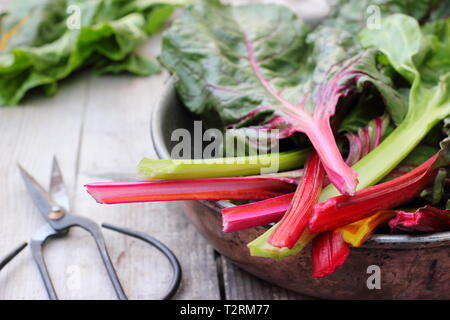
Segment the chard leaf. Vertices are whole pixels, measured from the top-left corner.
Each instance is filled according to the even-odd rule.
[[[181,18],[164,34],[163,49],[160,59],[169,70],[175,73],[178,79],[176,87],[185,104],[191,111],[205,116],[207,120],[218,116],[224,126],[242,119],[257,107],[275,105],[279,103],[275,96],[268,92],[255,73],[250,64],[245,38],[246,33],[254,43],[253,53],[263,66],[268,81],[273,81],[274,90],[295,90],[302,78],[308,78],[314,66],[314,61],[308,62],[309,49],[305,44],[305,39],[309,29],[288,9],[273,5],[254,5],[234,7],[222,5],[219,1],[200,1],[196,5],[185,10]],[[303,67],[299,68],[300,63]]]

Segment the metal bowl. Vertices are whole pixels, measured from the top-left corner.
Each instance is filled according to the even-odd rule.
[[[282,261],[250,256],[246,244],[267,230],[267,227],[258,227],[231,233],[223,233],[220,210],[226,205],[223,201],[184,201],[183,205],[188,218],[215,249],[238,266],[260,278],[285,288],[314,297],[330,299],[450,299],[450,232],[419,236],[397,235],[373,235],[362,247],[352,248],[348,261],[332,275],[319,279],[312,278],[310,247],[305,248],[302,253],[286,258]],[[177,97],[173,81],[169,81],[160,101],[154,108],[151,121],[151,135],[156,152],[160,158],[168,158],[174,143],[170,138],[173,129],[184,128],[191,130],[194,118],[182,105]],[[369,266],[378,266],[381,286],[380,290],[367,285],[373,281],[374,272]]]

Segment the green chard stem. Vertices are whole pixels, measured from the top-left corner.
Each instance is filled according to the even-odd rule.
[[[138,173],[145,179],[191,179],[214,178],[258,175],[262,173],[268,173],[285,171],[299,168],[304,164],[309,150],[294,151],[241,157],[218,158],[208,159],[188,159],[160,160],[144,158],[138,165]]]

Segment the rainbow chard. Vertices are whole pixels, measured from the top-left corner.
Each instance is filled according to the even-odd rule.
[[[292,179],[268,177],[270,178],[258,177],[240,177],[238,178],[196,179],[186,180],[137,181],[121,182],[108,182],[92,183],[85,185],[89,194],[98,202],[104,204],[111,204],[137,202],[160,201],[189,200],[260,200],[278,196],[295,190],[296,185]]]
[[[275,5],[261,5],[227,6],[216,0],[198,2],[184,11],[183,15],[164,35],[161,62],[177,76],[176,88],[186,107],[207,119],[218,121],[225,126],[231,125],[237,130],[245,125],[253,130],[271,131],[273,138],[285,138],[296,132],[301,132],[306,134],[316,150],[332,184],[343,194],[354,194],[357,183],[357,175],[344,161],[337,146],[330,124],[330,118],[335,114],[338,101],[370,84],[376,87],[393,108],[397,121],[402,117],[403,99],[391,87],[390,79],[382,74],[375,66],[375,51],[367,51],[355,56],[358,45],[351,33],[337,28],[322,26],[312,31],[289,9]],[[273,133],[272,129],[279,129],[278,133]]]
[[[366,127],[360,129],[355,133],[349,132],[344,135],[348,141],[349,149],[347,157],[345,161],[348,165],[352,166],[362,158],[367,155],[370,151],[376,148],[381,142],[385,134],[390,122],[388,115],[384,115],[371,121]]]
[[[446,137],[450,136],[445,127],[437,126],[426,137],[399,165],[382,180],[382,182],[389,181],[402,176],[419,166],[439,151],[439,141],[442,140],[442,132]],[[384,224],[396,215],[396,210],[382,210],[368,217],[337,229],[342,235],[345,241],[356,247],[362,245],[378,227]],[[430,204],[435,205],[445,205],[445,202],[448,198],[447,181],[447,170],[444,168],[439,168],[431,186],[421,191],[417,201],[421,202],[425,201]],[[445,148],[445,141],[440,145]],[[445,165],[445,160],[441,162]]]
[[[343,240],[355,247],[361,246],[375,231],[379,227],[387,223],[391,219],[395,216],[395,212],[392,210],[387,210],[385,211],[381,211],[367,218],[345,226],[337,229],[334,231],[341,233]]]
[[[322,233],[313,239],[312,248],[312,256],[313,272],[312,276],[315,278],[320,278],[328,275],[334,273],[336,269],[344,263],[348,257],[350,252],[349,248],[349,244],[345,242],[339,232],[330,231]]]
[[[223,220],[224,232],[232,232],[247,228],[259,226],[279,221],[291,205],[295,205],[298,210],[303,210],[304,206],[303,197],[297,196],[296,202],[301,201],[302,205],[293,203],[294,193],[290,193],[281,196],[248,204],[229,207],[222,210]],[[348,138],[349,146],[348,156],[346,162],[350,164],[357,161],[371,150],[378,146],[384,137],[389,123],[389,117],[385,115],[381,117],[371,120],[366,127],[356,129],[356,133],[348,132],[344,135],[347,140]],[[327,179],[324,179],[324,185],[328,184]],[[312,187],[312,183],[308,188]],[[300,193],[299,189],[296,193]]]
[[[234,213],[238,213],[233,218],[233,224],[243,226],[247,225],[256,226],[259,220],[259,216],[263,214],[266,222],[271,218],[274,218],[271,222],[275,222],[283,216],[281,210],[287,211],[285,222],[275,225],[251,244],[253,254],[259,254],[270,257],[277,255],[279,250],[286,256],[297,253],[298,242],[307,237],[303,234],[310,234],[305,228],[313,210],[313,207],[318,200],[312,201],[310,197],[317,197],[321,191],[321,180],[324,180],[323,173],[320,166],[314,165],[315,169],[310,171],[310,178],[314,180],[303,187],[303,180],[302,180],[295,194],[288,194],[275,198],[253,203],[248,205],[232,207],[226,209],[230,215]],[[349,142],[349,148],[347,161],[351,162],[360,160],[362,156],[378,146],[384,138],[389,124],[389,117],[385,116],[371,120],[365,127],[353,129],[356,132],[347,132],[344,136]],[[308,189],[307,196],[303,196],[304,190],[301,189]],[[262,241],[263,238],[268,240],[268,244]],[[324,185],[328,184],[325,179]]]

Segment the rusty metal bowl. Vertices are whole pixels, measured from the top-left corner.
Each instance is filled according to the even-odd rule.
[[[270,259],[250,256],[246,244],[267,230],[267,227],[252,228],[232,233],[223,233],[220,210],[229,204],[223,201],[184,201],[183,205],[188,218],[215,249],[238,266],[256,276],[267,281],[308,296],[330,299],[450,299],[450,232],[418,236],[374,234],[362,247],[352,248],[347,262],[332,275],[319,279],[312,278],[310,247],[305,248],[302,253],[278,261]],[[160,158],[169,158],[171,148],[175,142],[170,141],[171,132],[177,128],[192,129],[194,118],[182,105],[178,99],[174,88],[173,81],[169,81],[161,100],[154,108],[151,121],[151,135],[156,152]],[[368,272],[368,267],[373,265],[380,267],[381,289],[369,289],[367,283],[373,271]]]

